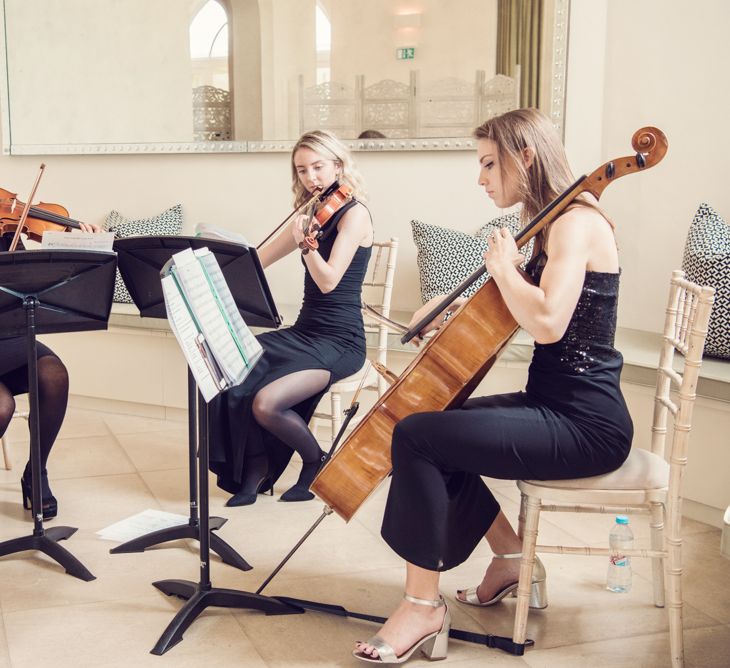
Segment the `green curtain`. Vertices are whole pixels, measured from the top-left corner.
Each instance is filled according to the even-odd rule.
[[[519,65],[520,79],[520,106],[525,107],[540,107],[540,85],[541,53],[543,34],[543,0],[498,0],[497,51],[496,72],[513,78]]]

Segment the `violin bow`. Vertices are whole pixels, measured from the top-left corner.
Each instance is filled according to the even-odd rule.
[[[606,162],[589,175],[583,175],[565,191],[549,204],[527,225],[514,238],[519,249],[526,244],[548,224],[554,221],[561,212],[581,194],[586,192],[591,194],[598,200],[607,185],[622,176],[652,167],[662,160],[668,149],[668,142],[663,132],[656,127],[648,126],[636,131],[632,137],[632,147],[636,153],[632,156],[620,158]],[[483,263],[477,270],[468,277],[438,304],[420,321],[401,338],[401,343],[406,343],[419,334],[421,330],[486,272],[486,268]]]
[[[28,198],[21,214],[18,225],[16,229],[9,248],[9,252],[15,251],[19,242],[21,232],[31,208],[31,203],[34,197],[45,168],[45,164],[41,163],[39,171],[29,197]]]

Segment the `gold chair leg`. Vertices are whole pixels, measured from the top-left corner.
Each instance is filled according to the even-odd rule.
[[[517,602],[513,632],[513,642],[517,644],[524,644],[526,639],[526,629],[532,583],[532,575],[535,562],[535,548],[536,544],[541,502],[540,498],[527,497],[525,505],[526,510],[522,542],[522,555],[519,581],[517,591]]]

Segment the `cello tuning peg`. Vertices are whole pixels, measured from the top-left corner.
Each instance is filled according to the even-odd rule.
[[[646,165],[646,161],[643,155],[643,154],[637,152],[636,157],[636,162],[639,168],[644,168]]]
[[[611,179],[614,177],[615,173],[615,165],[613,161],[610,161],[606,166],[605,175],[607,179]]]

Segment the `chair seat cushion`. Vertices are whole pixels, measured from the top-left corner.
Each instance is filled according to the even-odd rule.
[[[554,488],[575,489],[610,490],[627,490],[662,489],[668,487],[669,473],[669,465],[664,459],[646,450],[638,448],[632,448],[628,457],[622,466],[612,472],[601,475],[583,478],[560,480],[530,480],[525,482],[538,486]]]

